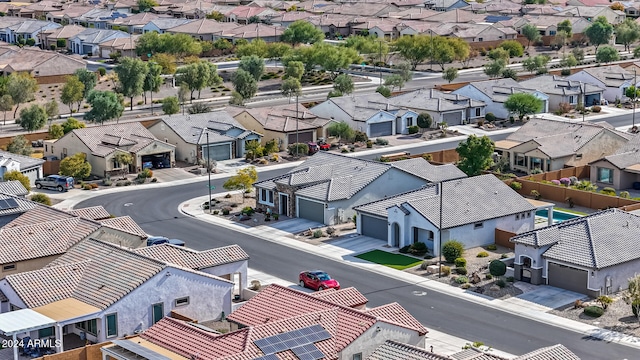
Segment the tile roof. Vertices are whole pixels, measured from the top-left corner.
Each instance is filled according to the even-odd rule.
[[[150,131],[138,122],[115,124],[76,129],[70,133],[74,135],[88,147],[92,151],[93,155],[104,157],[112,153],[121,146],[129,146],[126,151],[134,153],[157,140]],[[71,135],[67,134],[65,137]]]
[[[0,199],[6,199],[10,198],[15,199],[19,207],[1,210],[0,211],[0,217],[2,216],[9,215],[22,214],[30,210],[41,206],[36,203],[19,196],[15,196],[8,194],[0,194]]]
[[[640,217],[617,209],[608,209],[583,217],[573,219],[547,227],[527,232],[513,237],[510,242],[537,247],[551,246],[542,254],[546,258],[593,269],[600,269],[613,266],[640,258],[640,250],[631,245],[637,240],[637,234],[640,228]]]
[[[41,166],[45,161],[41,159],[16,154],[5,151],[0,150],[0,161],[9,160],[13,160],[17,161],[20,165],[20,171],[23,171]]]
[[[425,334],[429,331],[404,308],[396,302],[395,302],[365,310],[366,314],[374,316],[386,322],[407,328],[416,330],[420,333]]]
[[[618,65],[610,65],[608,66],[597,67],[591,68],[585,68],[581,70],[589,74],[604,83],[608,87],[618,87],[626,83],[632,83],[634,77],[633,73],[630,72]]]
[[[448,229],[467,224],[474,223],[536,209],[530,203],[507,185],[494,176],[489,174],[473,177],[453,180],[440,183],[443,187],[443,208],[442,229]],[[394,206],[406,209],[412,208],[423,216],[436,227],[440,225],[440,199],[435,185],[408,192],[381,200],[361,205],[354,208],[356,211],[387,218],[387,209]]]
[[[570,80],[554,75],[543,75],[519,82],[525,87],[537,89],[547,94],[565,95],[579,95],[583,93],[588,94],[598,92],[602,92],[606,89],[593,84]]]
[[[129,216],[122,216],[118,217],[98,220],[101,224],[107,227],[125,232],[142,238],[146,238],[148,237],[145,231]]]
[[[338,97],[334,97],[327,100],[342,110],[355,121],[366,121],[376,114],[382,111],[397,110],[397,106],[390,106],[388,99],[378,93],[369,94],[347,95]],[[310,112],[314,112],[313,107]]]
[[[433,165],[423,158],[419,157],[420,158],[414,158],[392,162],[391,165],[396,168],[397,168],[433,183],[437,183],[444,181],[463,178],[468,176],[453,164]]]
[[[490,98],[495,102],[502,102],[506,101],[509,95],[516,93],[533,93],[537,91],[535,88],[529,88],[522,86],[516,81],[510,78],[505,78],[503,79],[497,79],[473,82],[468,85],[474,87],[481,92]]]
[[[451,360],[451,357],[431,352],[423,348],[418,348],[418,347],[390,340],[387,340],[385,343],[377,347],[366,359],[369,360]]]
[[[0,181],[0,193],[5,194],[23,197],[29,193],[29,190],[25,189],[21,182],[16,180],[12,180],[8,181]]]
[[[32,205],[28,210],[4,226],[3,229],[20,226],[26,226],[54,221],[64,220],[76,217],[75,215],[69,213],[55,208],[41,205],[37,203],[26,200],[23,201],[27,202]],[[85,219],[88,223],[93,221]],[[18,197],[15,201],[19,201]]]
[[[320,117],[314,114],[302,105],[298,105],[296,110],[296,104],[286,104],[274,106],[253,108],[242,108],[231,106],[227,107],[226,111],[230,113],[234,117],[243,112],[247,113],[260,123],[265,130],[281,132],[291,132],[296,130],[296,125],[298,130],[309,130],[321,128],[332,120]]]
[[[187,19],[169,18],[159,18],[148,22],[151,24],[155,25],[158,29],[165,30],[173,28],[182,25],[186,24],[195,20],[191,19]]]
[[[419,89],[388,98],[389,103],[397,106],[410,108],[420,110],[430,110],[439,112],[465,109],[470,106],[476,107],[485,105],[483,101],[474,100],[460,94],[446,93],[433,89]]]
[[[239,25],[237,23],[225,22],[219,22],[214,20],[206,19],[201,19],[197,20],[194,20],[174,27],[167,30],[167,32],[174,33],[199,34],[220,34],[224,32],[238,27]],[[153,23],[156,23],[155,19]]]
[[[626,169],[638,164],[640,164],[640,135],[635,135],[624,145],[619,149],[617,150],[615,154],[604,157],[604,159],[608,161],[619,169]]]
[[[202,251],[198,251],[183,247],[175,246],[168,244],[159,245],[135,249],[133,252],[161,261],[177,265],[183,267],[198,270],[222,265],[230,263],[249,260],[249,256],[239,245],[233,245],[217,248]]]
[[[346,288],[343,288],[339,290],[332,289],[328,289],[325,291],[321,291],[310,293],[311,296],[328,301],[329,302],[352,308],[365,305],[368,301],[368,299],[354,287],[350,287]]]
[[[512,360],[580,360],[580,358],[568,349],[562,344],[555,345],[539,349],[515,358]]]
[[[181,138],[186,142],[190,144],[207,144],[207,139],[206,134],[209,133],[209,143],[228,142],[233,141],[236,139],[225,134],[229,129],[236,128],[242,130],[247,130],[226,111],[214,111],[208,113],[184,115],[179,115],[163,116],[161,120]]]
[[[122,31],[116,30],[98,29],[92,28],[88,28],[83,31],[69,38],[69,40],[73,40],[77,39],[86,44],[94,44],[96,45],[113,38],[117,37],[124,38],[128,38],[130,35]]]
[[[74,216],[82,217],[88,219],[95,220],[99,220],[106,219],[111,217],[111,215],[104,207],[99,205],[100,206],[95,206],[91,207],[69,210],[68,213]]]

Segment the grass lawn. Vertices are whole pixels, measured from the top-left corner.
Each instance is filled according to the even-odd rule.
[[[554,206],[554,210],[558,210],[560,211],[569,213],[579,215],[585,216],[588,215],[587,213],[574,210],[565,208],[555,207]]]
[[[379,250],[375,250],[355,256],[358,258],[375,263],[399,270],[402,270],[421,264],[422,260],[407,256],[399,254],[390,253],[385,251]]]

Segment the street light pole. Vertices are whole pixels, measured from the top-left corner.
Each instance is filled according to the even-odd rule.
[[[209,134],[208,130],[206,134],[207,144],[207,160],[206,167],[208,174],[208,183],[209,199],[208,203],[209,207],[209,212],[211,215],[212,211],[212,207],[211,203],[212,199],[212,195],[211,176],[211,171],[210,166],[211,164],[210,159],[209,138]]]
[[[584,123],[585,119],[586,107],[585,90],[586,84],[580,82],[581,96],[582,110],[581,108],[582,114],[582,120]]]
[[[382,44],[382,40],[380,40],[379,43],[379,73],[380,81],[380,85],[381,87],[383,83],[382,74],[382,48],[381,50]]]
[[[633,83],[634,89],[633,104],[632,123],[632,131],[634,131],[635,125],[635,113],[636,105],[637,91],[638,93],[637,86],[637,70],[635,66],[634,67],[634,85]]]
[[[440,205],[439,212],[439,235],[438,233],[439,239],[439,273],[438,278],[442,277],[442,228],[443,206],[443,187],[444,181],[443,181],[438,184],[439,200]]]
[[[297,93],[296,96],[296,143],[295,147],[296,157],[297,159],[299,155],[299,126],[298,128],[299,122],[299,97]]]

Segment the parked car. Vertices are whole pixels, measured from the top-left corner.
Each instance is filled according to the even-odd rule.
[[[312,155],[318,152],[319,150],[319,146],[314,142],[309,142],[307,143],[308,147],[308,155]]]
[[[326,272],[318,270],[312,271],[304,271],[299,274],[299,286],[309,288],[316,290],[323,290],[331,288],[338,290],[340,289],[340,285],[338,281],[330,277]]]
[[[330,150],[331,146],[331,145],[325,142],[319,142],[319,149],[325,151],[326,151]]]
[[[167,243],[177,246],[185,246],[185,242],[179,239],[170,239],[166,237],[162,236],[151,236],[147,238],[147,246],[151,246],[156,245]]]
[[[35,180],[35,185],[37,189],[46,188],[52,188],[56,189],[60,192],[67,191],[73,188],[74,182],[74,178],[70,177],[58,175],[49,175],[44,178],[40,178]]]

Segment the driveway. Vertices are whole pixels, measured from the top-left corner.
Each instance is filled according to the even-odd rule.
[[[520,282],[513,284],[525,293],[514,297],[503,300],[507,303],[510,303],[528,308],[546,312],[574,302],[579,299],[583,300],[588,298],[586,295],[559,288],[546,285],[532,285],[528,283]]]
[[[159,182],[164,183],[162,182],[167,182],[179,180],[183,180],[193,178],[199,176],[188,172],[180,168],[166,168],[164,169],[153,169],[153,177],[157,178]]]

